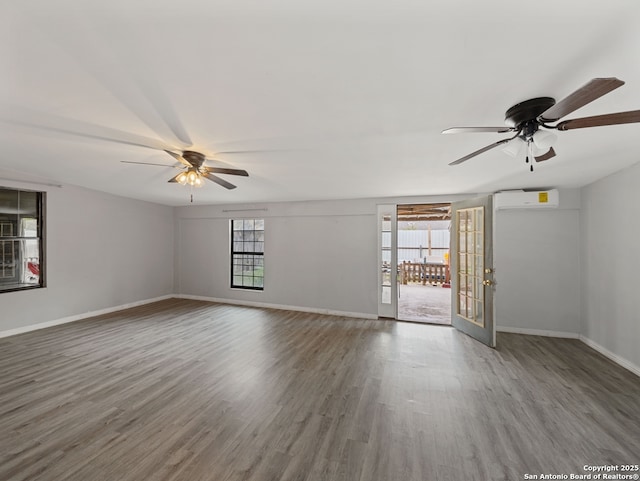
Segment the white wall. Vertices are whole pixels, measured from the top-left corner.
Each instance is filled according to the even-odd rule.
[[[525,332],[543,332],[578,336],[581,331],[580,308],[580,253],[579,220],[580,194],[577,189],[560,190],[560,208],[500,210],[495,213],[494,250],[495,277],[497,284],[495,298],[495,316],[498,329]]]
[[[46,258],[47,288],[0,294],[0,332],[7,332],[82,314],[173,294],[173,208],[134,200],[69,186],[61,188],[2,181],[3,186],[47,191]]]
[[[176,287],[179,294],[199,297],[377,315],[377,226],[375,215],[377,204],[445,201],[462,199],[458,196],[451,199],[373,199],[324,202],[305,202],[231,206],[190,206],[176,209],[177,237]],[[580,313],[579,190],[561,191],[561,205],[559,209],[499,211],[496,216],[494,256],[498,286],[496,293],[496,321],[499,327],[541,332],[547,331],[578,336],[581,328]],[[229,287],[229,218],[265,217],[266,221],[265,265],[265,292],[235,290]]]
[[[377,229],[375,201],[329,201],[321,202],[274,203],[256,206],[214,206],[177,208],[178,254],[177,292],[186,295],[302,308],[331,312],[339,312],[377,316]],[[230,289],[229,232],[230,218],[265,218],[265,291]]]
[[[376,213],[378,204],[446,202],[460,200],[467,196],[445,196],[275,203],[254,205],[192,206],[176,208],[176,292],[182,295],[241,302],[257,303],[322,311],[377,316],[377,226]],[[265,218],[265,291],[247,291],[229,288],[229,222],[230,218]]]
[[[640,234],[640,164],[631,167],[600,180],[582,189],[581,229],[582,237],[583,300],[582,304],[583,332],[585,337],[611,353],[633,364],[640,371],[640,296],[638,292],[640,277],[640,257],[638,253]]]

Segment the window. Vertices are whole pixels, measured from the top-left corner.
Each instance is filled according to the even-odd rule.
[[[13,291],[23,289],[35,288],[44,286],[44,213],[45,192],[26,191],[0,187],[0,292]]]
[[[264,219],[242,219],[240,220],[231,220],[231,287],[246,289],[263,290],[264,286]]]

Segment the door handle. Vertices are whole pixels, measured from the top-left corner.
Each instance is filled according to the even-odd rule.
[[[487,274],[490,274],[494,272],[492,268],[485,268],[484,272]]]
[[[494,285],[493,281],[489,280],[483,280],[482,284],[485,286],[490,286]]]

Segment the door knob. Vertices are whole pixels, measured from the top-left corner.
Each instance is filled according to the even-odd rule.
[[[483,280],[482,284],[485,286],[492,286],[493,284],[494,283],[490,280]]]
[[[487,274],[489,274],[493,273],[493,269],[491,268],[485,268],[484,272]]]

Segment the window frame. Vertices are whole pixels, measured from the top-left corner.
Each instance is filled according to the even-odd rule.
[[[264,291],[264,261],[265,257],[264,246],[264,242],[265,222],[264,218],[256,219],[239,218],[241,219],[230,219],[230,230],[230,289],[237,289],[259,291]],[[263,275],[258,277],[262,278],[262,286],[251,285],[251,286],[236,284],[234,280],[235,274],[234,270],[235,262],[235,256],[253,256],[255,262],[255,256],[262,257],[262,263]],[[251,240],[254,248],[256,242],[262,242],[262,251],[250,250],[236,250],[235,246],[234,231],[251,232],[263,232],[263,237],[262,241]],[[254,229],[244,229],[244,223],[247,221],[254,221]],[[262,229],[255,229],[255,221],[260,221],[264,224]],[[242,229],[234,229],[234,223],[238,222],[243,223]],[[255,268],[255,263],[250,265]],[[244,247],[245,239],[242,242]],[[252,276],[255,281],[256,276]]]
[[[4,285],[13,287],[5,287],[0,283],[0,294],[28,290],[44,288],[47,286],[46,277],[46,192],[34,190],[4,186],[0,185],[0,190],[18,192],[18,203],[15,208],[19,210],[21,193],[36,193],[36,219],[37,223],[36,236],[29,236],[13,235],[0,237],[0,241],[17,242],[15,241],[38,240],[38,283],[34,284],[20,285],[20,282],[12,284],[8,283]],[[19,226],[22,218],[18,210],[16,221],[16,225]],[[23,254],[21,251],[18,262],[23,263]],[[20,276],[24,273],[20,271],[16,276]],[[18,230],[17,234],[21,233]]]

